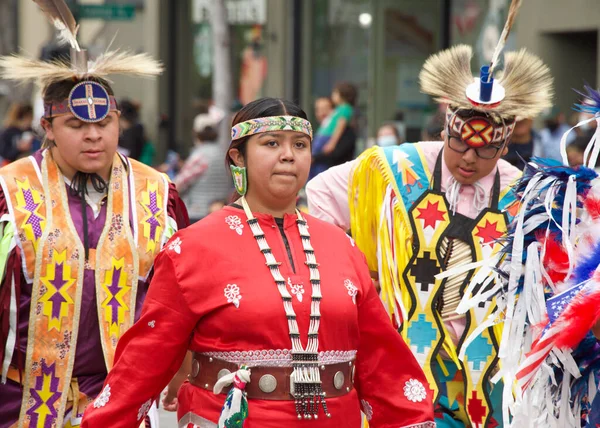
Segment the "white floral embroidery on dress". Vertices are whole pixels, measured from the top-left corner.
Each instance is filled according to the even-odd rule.
[[[242,235],[244,225],[241,223],[241,219],[237,216],[231,215],[225,218],[225,220],[231,229],[236,231],[238,235]]]
[[[181,248],[182,240],[178,237],[169,243],[167,248],[172,251],[173,251],[178,254],[181,254]]]
[[[347,279],[343,282],[345,286],[348,291],[348,295],[352,297],[352,301],[356,306],[356,297],[358,289],[352,282],[351,280]]]
[[[155,320],[153,320],[149,322],[148,325],[149,326],[152,328],[156,327],[155,326]]]
[[[409,400],[413,402],[421,402],[426,399],[427,394],[425,388],[422,383],[418,380],[414,379],[409,379],[411,380],[406,381],[405,385],[403,389],[404,390],[404,394],[407,398]]]
[[[240,301],[242,297],[239,287],[235,284],[227,284],[227,285],[224,290],[224,294],[227,299],[228,304],[229,303],[233,303],[236,308],[239,308]]]
[[[372,419],[373,413],[372,407],[369,402],[363,399],[361,401],[363,413],[364,413],[367,419],[367,421],[370,421]]]
[[[290,293],[296,296],[299,302],[302,302],[303,298],[304,290],[304,288],[302,284],[292,284],[291,280],[292,279],[288,277],[288,284],[290,287]]]
[[[92,407],[97,408],[104,407],[108,402],[110,398],[111,392],[110,393],[111,387],[107,384],[102,391],[95,400]]]
[[[138,412],[137,419],[138,421],[142,418],[146,416],[152,405],[152,399],[149,399],[141,406]]]

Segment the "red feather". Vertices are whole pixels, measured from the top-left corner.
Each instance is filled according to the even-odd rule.
[[[592,284],[593,290],[590,292],[588,288],[584,293],[580,293],[574,298],[554,324],[558,327],[561,333],[556,338],[555,345],[562,350],[566,348],[573,349],[579,344],[592,328],[600,319],[600,284],[594,280]]]
[[[542,246],[545,246],[545,253],[543,263],[547,273],[551,279],[555,284],[564,281],[569,267],[569,259],[566,251],[560,242],[556,237],[555,234],[551,235],[546,239],[543,232],[536,233],[536,239],[540,242]]]
[[[594,198],[589,196],[584,200],[584,204],[585,208],[592,218],[592,219],[596,220],[596,219],[600,218],[600,199]]]

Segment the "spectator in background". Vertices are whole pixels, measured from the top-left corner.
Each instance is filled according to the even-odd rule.
[[[376,144],[381,147],[393,146],[402,144],[404,142],[401,138],[400,133],[398,129],[395,124],[388,123],[381,126],[378,131],[377,136]]]
[[[406,132],[405,113],[399,110],[395,113],[393,123],[398,132],[400,143],[400,144],[407,141]]]
[[[331,98],[327,97],[320,97],[315,100],[314,110],[315,108],[315,116],[318,123],[320,127],[326,127],[330,120],[335,107]]]
[[[561,112],[557,106],[554,106],[550,112],[545,118],[545,128],[542,129],[539,134],[539,144],[533,146],[533,155],[536,157],[546,158],[558,161],[563,161],[560,152],[560,143],[563,135],[570,127],[565,122],[565,115]],[[572,142],[576,135],[575,133],[569,133],[566,143],[568,144]]]
[[[217,127],[223,115],[218,115],[209,113],[198,114],[194,120],[195,146],[174,180],[176,186],[188,210],[191,223],[196,222],[210,213],[210,206],[217,200],[226,200],[232,189],[231,174],[224,166],[225,150],[218,143]]]
[[[445,116],[445,112],[438,111],[435,115],[431,116],[422,130],[421,135],[421,141],[440,141],[444,139],[441,134],[444,129],[445,122],[446,118]]]
[[[121,110],[120,120],[121,134],[119,140],[119,152],[138,161],[146,143],[146,138],[143,125],[139,121],[139,114],[140,104],[127,99],[125,99],[120,102],[119,106]]]
[[[0,135],[0,155],[3,159],[3,163],[6,164],[29,155],[34,149],[35,138],[32,131],[33,113],[33,107],[28,104],[13,103],[8,110],[4,125],[4,129]]]
[[[585,146],[582,147],[582,145],[577,143],[577,138],[574,143],[570,144],[566,147],[568,162],[569,166],[573,167],[580,166],[584,164],[584,154]]]
[[[515,127],[508,145],[508,152],[503,157],[503,159],[520,169],[525,166],[523,162],[527,163],[533,155],[535,147],[540,145],[540,135],[533,128],[533,123],[532,119],[524,119],[516,122]]]
[[[346,82],[341,82],[336,85],[332,93],[332,98],[335,108],[328,123],[317,131],[312,145],[313,161],[309,178],[311,178],[330,167],[343,163],[352,159],[354,155],[354,149],[356,141],[356,131],[349,125],[354,113],[354,108],[357,98],[357,89],[353,84]]]

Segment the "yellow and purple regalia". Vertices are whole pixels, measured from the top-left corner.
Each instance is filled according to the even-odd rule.
[[[46,428],[78,425],[86,405],[98,395],[107,372],[112,366],[117,341],[139,316],[155,257],[169,237],[181,226],[185,226],[185,214],[175,190],[164,175],[134,160],[115,154],[107,193],[98,213],[86,204],[87,216],[82,215],[80,197],[72,193],[49,150],[45,150],[0,169],[2,237],[0,241],[1,269],[4,274],[0,289],[0,301],[10,309],[0,317],[7,330],[2,336],[2,383],[0,387],[0,419],[5,426]],[[86,260],[83,241],[88,243],[88,256]]]

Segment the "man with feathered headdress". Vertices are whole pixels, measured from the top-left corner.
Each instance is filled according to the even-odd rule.
[[[474,79],[471,70],[472,48],[460,45],[429,57],[420,74],[421,90],[447,106],[443,141],[406,144],[396,147],[369,149],[353,162],[328,170],[309,183],[307,189],[310,213],[350,230],[381,286],[381,296],[394,322],[424,369],[435,397],[436,424],[441,427],[486,426],[502,425],[502,388],[490,382],[496,373],[501,326],[484,322],[497,305],[494,300],[469,307],[460,304],[463,297],[481,289],[489,296],[498,286],[492,282],[475,283],[474,291],[471,280],[478,272],[478,263],[501,250],[500,242],[516,209],[515,198],[510,186],[519,176],[519,171],[500,158],[506,152],[516,119],[533,117],[551,105],[552,81],[547,67],[536,57],[523,50],[506,54],[502,75],[495,71],[499,56],[520,3],[513,1],[505,29],[490,65],[482,68],[480,77]]]
[[[187,213],[174,187],[163,174],[117,153],[120,111],[107,77],[114,73],[153,77],[161,72],[162,66],[145,54],[134,55],[124,52],[106,52],[94,61],[88,61],[85,50],[80,49],[76,39],[77,24],[63,0],[36,1],[71,45],[71,62],[42,62],[19,56],[0,57],[0,76],[16,81],[36,81],[42,88],[45,113],[40,123],[46,132],[44,148],[31,156],[0,169],[0,368],[0,425],[4,427],[79,427],[84,408],[95,399],[94,405],[101,406],[111,391],[101,391],[107,372],[112,366],[117,341],[139,316],[155,257],[169,237],[179,228],[188,225]],[[142,423],[149,409],[139,415]]]

